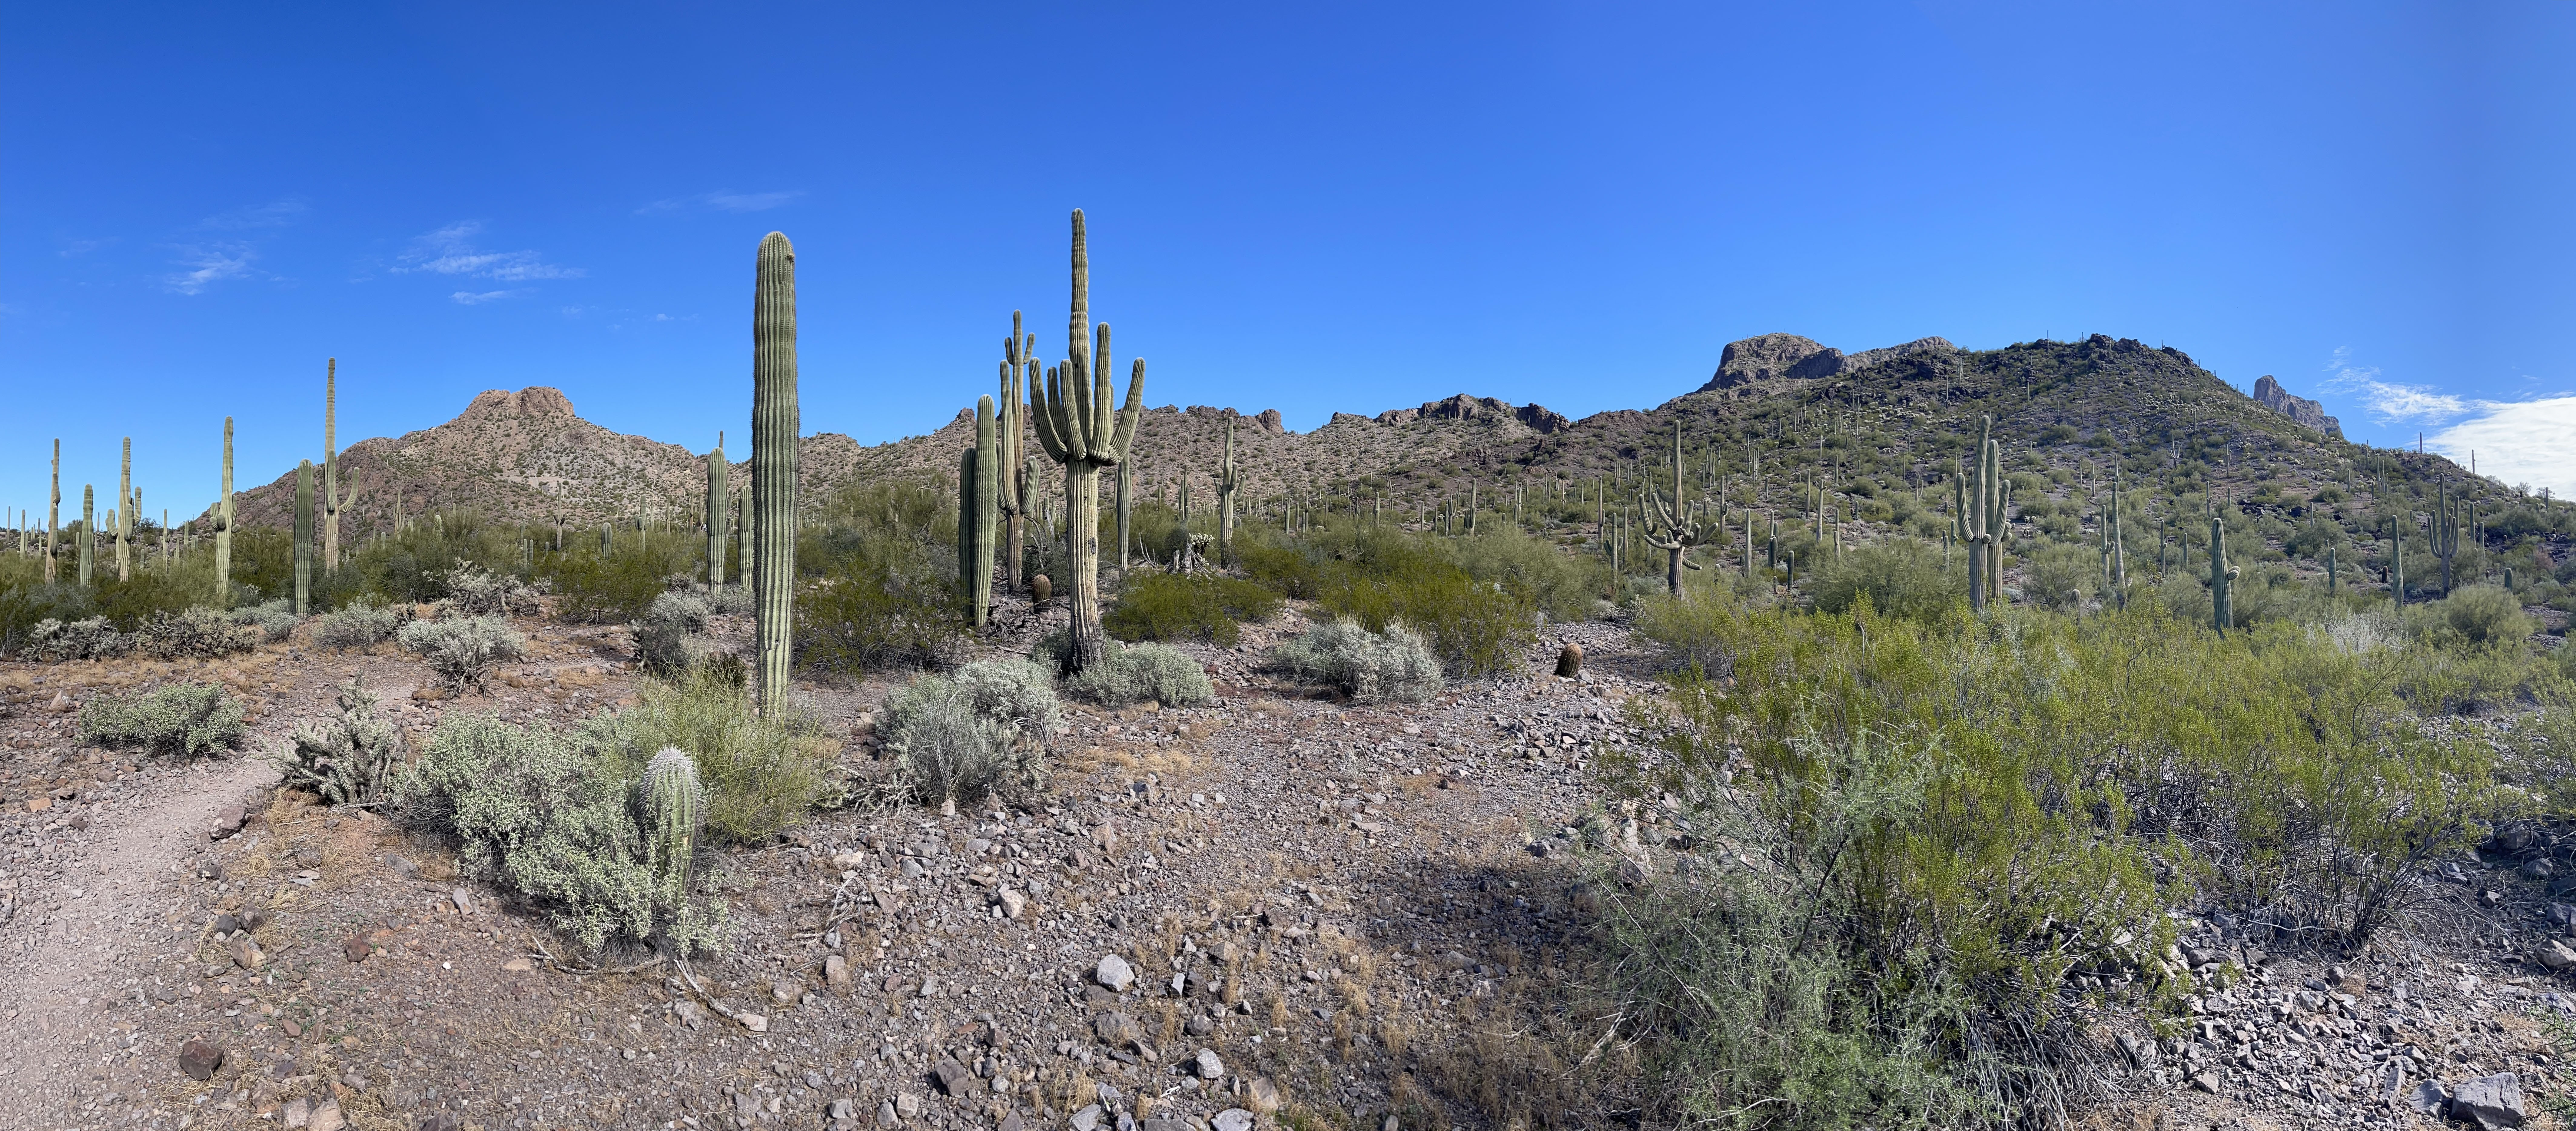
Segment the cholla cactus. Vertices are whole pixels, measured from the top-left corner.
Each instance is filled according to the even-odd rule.
[[[378,697],[363,687],[363,677],[355,677],[338,690],[339,716],[326,721],[308,722],[297,729],[290,745],[273,756],[286,786],[311,790],[331,806],[365,804],[379,800],[394,780],[403,760],[404,743],[401,729],[375,715]]]
[[[703,794],[697,768],[691,756],[675,747],[665,747],[649,761],[642,789],[642,804],[649,857],[663,875],[687,875],[703,817]]]

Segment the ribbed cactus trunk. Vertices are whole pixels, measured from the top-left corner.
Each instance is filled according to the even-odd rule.
[[[2390,587],[2394,603],[2400,606],[2404,605],[2405,589],[2403,573],[2403,520],[2391,519],[2391,552]]]
[[[131,437],[124,437],[121,448],[120,487],[112,525],[114,529],[116,569],[120,583],[131,580],[131,540],[134,515],[131,463]]]
[[[58,581],[59,573],[58,557],[59,549],[61,492],[60,481],[60,442],[58,438],[53,441],[52,469],[44,553],[43,577],[46,584],[51,585]]]
[[[2330,545],[2327,550],[2325,563],[2329,596],[2334,596],[2337,591],[2337,574],[2336,547]]]
[[[224,426],[222,458],[219,496],[214,508],[215,604],[219,609],[230,605],[230,570],[235,508],[233,489],[233,441],[234,427],[233,418],[226,416]]]
[[[1133,477],[1133,460],[1121,462],[1116,471],[1115,492],[1115,537],[1117,541],[1119,566],[1122,578],[1130,567]]]
[[[1092,327],[1088,307],[1088,267],[1083,213],[1072,213],[1072,289],[1068,328],[1069,358],[1048,372],[1043,390],[1033,388],[1043,402],[1032,406],[1032,424],[1047,455],[1066,468],[1069,630],[1072,645],[1064,662],[1075,672],[1101,663],[1104,651],[1099,610],[1099,473],[1126,460],[1141,409],[1146,363],[1136,358],[1124,407],[1114,408],[1110,353],[1111,331],[1106,322]]]
[[[1217,481],[1218,515],[1217,547],[1219,564],[1230,566],[1234,561],[1232,538],[1235,523],[1237,494],[1239,486],[1236,467],[1236,414],[1229,410],[1226,420],[1226,430],[1220,474]]]
[[[787,704],[792,643],[793,572],[798,513],[796,472],[799,419],[793,248],[785,235],[773,231],[760,243],[756,268],[752,501],[754,527],[748,544],[756,547],[753,563],[759,708],[764,715],[780,714]]]
[[[999,506],[1002,463],[996,410],[992,397],[979,397],[976,413],[976,447],[972,454],[972,523],[969,541],[969,587],[972,623],[979,628],[988,621],[996,561],[996,539],[999,529]]]
[[[1027,408],[1024,380],[1033,370],[1034,334],[1024,334],[1021,311],[1013,311],[1013,330],[1006,340],[999,381],[1001,399],[997,421],[999,460],[997,464],[1001,549],[1007,592],[1024,592],[1024,548],[1030,480],[1021,473],[1024,464],[1023,441]]]
[[[724,586],[728,541],[727,477],[729,469],[721,430],[718,444],[708,457],[705,521],[708,537],[708,584],[711,592]]]
[[[96,528],[94,509],[94,488],[84,483],[81,510],[79,543],[77,549],[77,584],[84,589],[92,584],[93,576]]]
[[[2213,514],[2211,518],[2210,553],[2210,584],[2212,592],[2214,628],[2223,635],[2232,625],[2232,583],[2240,571],[2227,563],[2222,517]]]
[[[299,617],[307,614],[314,566],[314,466],[308,459],[300,461],[296,476],[293,559],[293,610]]]
[[[340,555],[340,515],[356,501],[357,493],[354,482],[345,496],[340,490],[337,469],[336,426],[336,358],[326,360],[325,439],[325,459],[322,465],[320,535],[321,570],[326,575],[335,575]]]

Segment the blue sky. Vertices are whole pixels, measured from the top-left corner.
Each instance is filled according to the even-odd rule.
[[[1582,414],[1658,403],[1705,381],[1728,340],[1786,330],[1852,350],[1937,334],[1972,348],[2097,331],[2178,346],[2240,388],[2267,373],[2324,402],[2356,439],[2478,447],[2481,471],[2576,493],[2576,211],[2576,5],[2124,4],[1024,6],[324,5],[38,5],[15,3],[0,56],[0,371],[19,454],[0,461],[0,503],[42,507],[46,438],[64,438],[66,482],[114,484],[117,438],[132,435],[147,509],[197,510],[213,494],[221,417],[237,417],[243,481],[262,482],[319,450],[322,359],[341,359],[341,442],[436,424],[484,388],[562,387],[588,419],[697,448],[747,432],[750,280],[756,241],[775,227],[799,246],[804,427],[874,442],[929,430],[988,388],[1011,309],[1026,309],[1049,357],[1062,351],[1067,211],[1091,218],[1095,308],[1150,365],[1149,401],[1282,409],[1294,428],[1466,391]]]

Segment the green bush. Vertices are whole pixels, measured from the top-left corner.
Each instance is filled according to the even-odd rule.
[[[1113,639],[1103,640],[1103,662],[1062,679],[1062,690],[1104,706],[1115,707],[1152,700],[1168,707],[1196,706],[1214,699],[1214,689],[1200,664],[1168,645],[1150,642],[1125,644]],[[1070,648],[1070,634],[1063,628],[1043,636],[1034,647],[1031,657],[1052,670],[1063,671]]]
[[[318,617],[313,637],[320,646],[345,649],[367,647],[391,638],[406,622],[406,612],[379,605],[354,603]]]
[[[1440,665],[1419,636],[1396,623],[1375,634],[1351,620],[1316,626],[1272,650],[1271,663],[1300,679],[1323,683],[1362,703],[1421,702],[1440,692],[1443,684]]]
[[[1669,652],[1671,669],[1700,672],[1706,678],[1721,678],[1731,673],[1734,660],[1732,643],[1745,610],[1731,594],[1692,591],[1677,599],[1667,594],[1654,594],[1637,602],[1634,632],[1665,647]]]
[[[40,663],[58,663],[84,659],[107,659],[125,655],[133,649],[136,640],[130,635],[118,633],[104,616],[92,616],[68,623],[54,620],[41,621],[32,626],[22,651],[28,658]]]
[[[539,723],[520,729],[488,715],[449,714],[434,729],[417,764],[402,778],[398,792],[406,819],[457,838],[459,863],[468,873],[505,887],[538,904],[556,925],[595,951],[614,940],[668,942],[681,950],[714,949],[722,942],[726,915],[720,902],[690,889],[690,869],[657,858],[657,841],[644,835],[637,810],[636,771],[614,751]]]
[[[293,612],[291,600],[287,598],[278,598],[264,603],[242,606],[231,614],[238,623],[257,628],[267,642],[275,643],[285,640],[301,622]]]
[[[169,684],[144,693],[100,693],[82,705],[76,720],[83,742],[112,746],[139,746],[151,751],[194,756],[237,745],[244,734],[245,712],[241,702],[216,684]]]
[[[192,608],[177,614],[158,612],[133,632],[136,649],[146,656],[164,659],[219,657],[253,649],[260,641],[262,635],[257,629],[239,624],[224,614],[206,608]]]
[[[648,680],[637,686],[637,705],[588,722],[583,739],[617,758],[626,776],[640,776],[653,756],[666,747],[675,747],[693,756],[705,795],[704,822],[708,835],[719,843],[763,844],[811,809],[826,794],[829,759],[838,748],[817,716],[799,707],[769,718],[755,713],[739,681],[729,682],[709,666],[694,669],[672,681]]]
[[[637,658],[648,673],[668,677],[688,670],[705,660],[707,644],[699,634],[704,632],[711,613],[706,601],[696,594],[669,590],[654,599],[634,631]]]
[[[894,785],[905,798],[922,803],[980,800],[1008,783],[1041,788],[1046,780],[1045,740],[1062,727],[1061,712],[1046,669],[1026,660],[969,663],[953,676],[921,675],[887,698],[879,728],[894,762]]]
[[[1909,539],[1900,539],[1825,557],[1809,583],[1817,611],[1847,613],[1860,597],[1866,596],[1872,608],[1884,614],[1926,621],[1942,618],[1967,600],[1964,562],[1947,564],[1938,548]]]
[[[951,659],[960,648],[965,627],[955,598],[953,560],[943,571],[925,548],[896,542],[876,544],[871,551],[844,553],[827,574],[800,587],[796,597],[797,647],[801,664],[841,672],[936,666]]]
[[[1240,638],[1239,625],[1243,622],[1261,623],[1276,615],[1283,602],[1277,594],[1253,582],[1207,574],[1150,573],[1133,576],[1122,587],[1115,605],[1103,616],[1103,627],[1108,633],[1124,641],[1195,639],[1232,647]]]
[[[441,683],[451,688],[483,690],[490,671],[500,664],[522,657],[526,640],[503,617],[491,616],[416,620],[402,626],[395,638],[402,648],[419,656],[433,671]]]
[[[2471,644],[2521,640],[2531,635],[2533,628],[2518,599],[2498,585],[2478,584],[2464,587],[2443,599],[2437,606],[2444,621]]]
[[[555,556],[549,564],[549,586],[557,598],[556,617],[572,623],[618,623],[638,620],[667,588],[666,578],[676,570],[681,554],[670,546],[656,551],[638,550],[629,545],[604,557],[588,547]],[[682,540],[674,533],[668,541]]]

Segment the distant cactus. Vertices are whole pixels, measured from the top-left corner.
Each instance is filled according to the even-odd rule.
[[[60,486],[60,439],[53,440],[52,469],[43,573],[45,582],[50,585],[58,581],[58,545],[60,526],[60,506],[62,498]]]
[[[355,503],[358,493],[353,483],[347,495],[340,494],[337,472],[336,436],[336,358],[326,359],[325,456],[322,478],[321,561],[324,574],[335,574],[339,555],[339,514]]]
[[[2009,536],[2007,513],[2009,485],[2000,472],[2000,446],[1991,436],[1992,417],[1982,417],[1977,463],[1972,477],[1954,464],[1955,535],[1968,548],[1968,578],[1972,609],[1981,613],[1992,599],[2000,595],[2001,545]]]
[[[299,617],[307,615],[314,563],[314,466],[308,459],[300,461],[296,477],[293,556],[293,611]]]
[[[92,485],[84,484],[83,490],[79,540],[77,551],[77,582],[80,587],[87,588],[92,584],[96,526],[94,508],[94,491]]]
[[[708,535],[708,560],[707,575],[710,592],[725,585],[725,572],[728,544],[727,515],[727,480],[729,469],[721,430],[718,443],[707,459],[707,490],[705,502],[705,523]]]
[[[763,716],[778,717],[786,708],[792,643],[791,626],[798,513],[796,476],[799,418],[793,247],[783,233],[773,232],[762,239],[756,260],[752,505],[755,522],[751,535],[756,628],[755,642],[759,705]]]
[[[2402,607],[2405,600],[2405,587],[2403,577],[2403,519],[2392,518],[2390,522],[2391,537],[2390,586],[2394,603]]]
[[[1022,436],[1026,419],[1026,377],[1034,375],[1034,334],[1023,334],[1021,311],[1012,312],[1013,331],[1006,339],[999,379],[997,494],[1005,583],[1010,592],[1022,591],[1029,482],[1023,478]]]
[[[665,877],[685,877],[690,867],[703,819],[703,792],[695,760],[676,747],[665,747],[649,761],[642,789],[645,831],[650,847],[650,858]]]
[[[2232,583],[2239,576],[2240,568],[2227,564],[2223,522],[2220,516],[2213,514],[2211,518],[2210,569],[2210,585],[2212,590],[2214,627],[2223,635],[2232,625]]]
[[[976,410],[976,445],[971,454],[971,482],[961,484],[961,489],[970,492],[968,511],[972,523],[960,534],[967,551],[961,563],[969,599],[971,623],[979,628],[986,623],[992,601],[992,585],[999,520],[998,510],[1002,467],[994,401],[990,396],[979,398]]]
[[[2336,547],[2330,545],[2327,549],[2325,559],[2325,568],[2328,584],[2328,591],[2330,598],[2337,592],[2337,570]]]
[[[1647,483],[1647,504],[1644,510],[1645,542],[1668,553],[1667,576],[1668,592],[1677,597],[1683,592],[1683,573],[1689,549],[1714,540],[1716,532],[1712,524],[1707,522],[1701,506],[1683,500],[1684,480],[1681,422],[1677,413],[1674,420],[1672,464],[1674,490],[1670,499],[1664,498],[1655,482]]]
[[[118,579],[121,583],[131,580],[131,539],[134,516],[131,454],[132,446],[131,437],[125,437],[122,442],[119,495],[112,521]]]
[[[1226,418],[1226,429],[1222,460],[1216,482],[1218,509],[1217,553],[1220,564],[1231,565],[1234,561],[1232,538],[1235,522],[1238,491],[1241,483],[1236,464],[1235,436],[1238,414],[1229,409]]]
[[[235,515],[235,502],[233,492],[233,418],[226,416],[224,426],[220,492],[214,508],[213,523],[215,535],[215,606],[227,609],[230,605],[230,582],[229,577]]]
[[[1083,215],[1078,209],[1072,213],[1072,289],[1068,327],[1069,358],[1050,370],[1031,413],[1035,430],[1048,457],[1066,468],[1068,543],[1070,554],[1070,647],[1066,650],[1065,669],[1077,672],[1101,663],[1104,655],[1099,606],[1099,472],[1126,460],[1143,405],[1145,361],[1135,358],[1125,405],[1113,408],[1109,325],[1098,324],[1095,344],[1088,303],[1088,264]]]
[[[2454,560],[2459,550],[2462,520],[2448,502],[2447,487],[2438,488],[2429,537],[2432,552],[2440,563],[2442,591],[2446,596],[2452,591]]]

